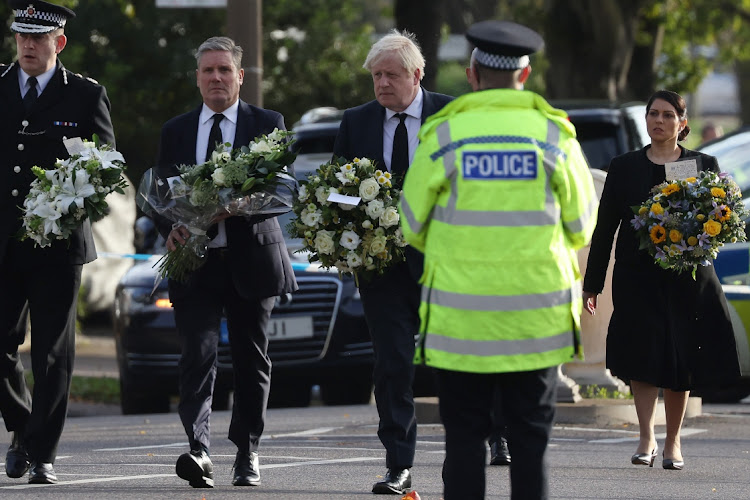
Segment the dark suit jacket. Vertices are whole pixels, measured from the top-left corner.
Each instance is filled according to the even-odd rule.
[[[365,104],[346,110],[343,116],[339,131],[334,146],[334,157],[343,157],[350,160],[356,157],[366,157],[377,162],[383,169],[385,165],[383,154],[383,124],[385,117],[385,109],[376,99]],[[430,116],[438,111],[455,98],[442,94],[430,92],[423,89],[423,95],[422,124]],[[406,247],[406,257],[410,272],[416,281],[421,277],[424,257],[421,253],[410,247]]]
[[[283,234],[276,218],[272,217],[258,222],[240,217],[231,217],[226,220],[227,245],[233,271],[232,275],[235,286],[240,294],[247,299],[270,297],[295,291],[297,286]],[[194,110],[169,120],[162,129],[157,167],[162,178],[178,175],[177,165],[195,164],[196,142],[201,105]],[[245,145],[259,135],[271,133],[276,128],[285,130],[282,114],[250,105],[240,99],[236,131],[233,147]],[[178,298],[190,285],[190,279],[184,284],[169,281],[170,297]],[[171,223],[165,219],[157,217],[157,224],[162,235],[166,237],[171,229]]]
[[[54,75],[29,112],[25,110],[21,97],[18,80],[18,63],[8,66],[0,65],[0,169],[0,262],[3,257],[7,245],[20,229],[23,202],[35,177],[31,172],[32,165],[48,169],[53,168],[56,160],[70,157],[62,141],[66,138],[90,139],[96,133],[102,143],[116,144],[110,114],[110,103],[104,87],[90,80],[70,72],[58,61]],[[70,241],[57,241],[45,249],[34,248],[35,258],[50,256],[63,258],[72,264],[83,264],[96,259],[96,251],[91,231],[90,223],[87,219],[71,236]]]

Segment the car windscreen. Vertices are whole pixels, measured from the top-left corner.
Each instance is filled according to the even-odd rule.
[[[717,142],[713,142],[700,149],[702,152],[716,157],[721,171],[729,173],[741,188],[744,197],[747,198],[750,194],[750,131],[748,131],[723,138]]]
[[[609,123],[592,123],[576,123],[577,138],[582,148],[590,167],[606,171],[608,169],[611,159],[618,155],[620,150],[618,146],[618,127],[610,124]]]

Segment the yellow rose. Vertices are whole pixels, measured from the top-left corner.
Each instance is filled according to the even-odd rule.
[[[698,214],[697,216],[696,214],[696,219],[700,221],[704,220],[705,219],[705,215],[703,214]]]
[[[670,239],[673,243],[677,243],[681,241],[682,239],[682,233],[676,229],[672,229],[669,233],[669,237]]]
[[[703,228],[706,233],[710,236],[717,236],[721,231],[721,224],[713,220],[709,220],[709,221],[703,224]]]
[[[694,177],[689,177],[684,180],[689,183],[693,183],[696,182],[697,179]]]
[[[712,196],[720,198],[724,198],[726,195],[724,189],[717,187],[713,187],[712,186],[711,191]]]
[[[698,243],[698,239],[694,236],[690,236],[687,241],[688,245],[693,246],[694,246]]]
[[[664,211],[662,206],[658,203],[654,203],[651,207],[650,212],[656,215],[662,215]]]
[[[646,207],[640,207],[639,211],[639,215],[643,215],[648,212],[648,208]]]

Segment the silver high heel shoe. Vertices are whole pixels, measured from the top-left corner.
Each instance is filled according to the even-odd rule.
[[[682,470],[684,466],[684,460],[677,460],[664,458],[664,454],[662,463],[663,469],[676,470]]]
[[[651,453],[638,453],[634,454],[631,458],[631,463],[635,465],[647,465],[652,468],[657,455],[658,445],[656,445]],[[666,459],[663,464],[666,469],[666,463]]]

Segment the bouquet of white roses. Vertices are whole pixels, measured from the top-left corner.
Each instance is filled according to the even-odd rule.
[[[294,141],[288,139],[292,132],[275,129],[272,133],[258,137],[248,145],[231,151],[227,144],[219,146],[205,163],[196,165],[184,165],[177,167],[180,175],[166,179],[159,178],[154,169],[147,171],[140,184],[137,200],[139,207],[147,214],[157,213],[178,225],[186,226],[191,234],[185,245],[167,253],[158,263],[160,276],[184,282],[189,273],[199,268],[205,261],[209,239],[205,232],[214,222],[214,218],[223,214],[248,216],[261,215],[275,216],[288,212],[291,208],[297,186],[296,180],[287,173],[287,166],[294,162],[297,155],[289,150]]]
[[[54,169],[46,170],[36,166],[32,167],[32,171],[36,177],[24,201],[24,212],[21,239],[32,238],[39,247],[49,247],[54,240],[67,240],[75,229],[87,218],[94,222],[106,216],[108,206],[105,197],[112,192],[123,193],[127,183],[123,175],[125,164],[123,156],[108,145],[97,147],[96,142],[84,141],[78,143],[78,149],[69,159],[56,161]]]
[[[390,173],[379,169],[367,158],[348,160],[341,158],[333,162],[324,164],[302,184],[292,210],[297,217],[287,227],[290,236],[302,238],[305,245],[302,251],[310,251],[309,262],[320,261],[324,268],[336,267],[341,274],[354,275],[358,285],[360,277],[370,278],[385,271],[390,266],[403,260],[406,243],[399,225],[398,206],[400,191],[392,186]]]
[[[694,278],[697,265],[708,266],[718,254],[720,247],[729,242],[745,241],[745,224],[743,220],[748,214],[742,201],[740,188],[728,174],[705,171],[694,177],[662,183],[652,188],[652,195],[639,206],[632,207],[635,217],[630,221],[641,241],[640,248],[648,251],[662,268],[679,271],[691,270]]]

